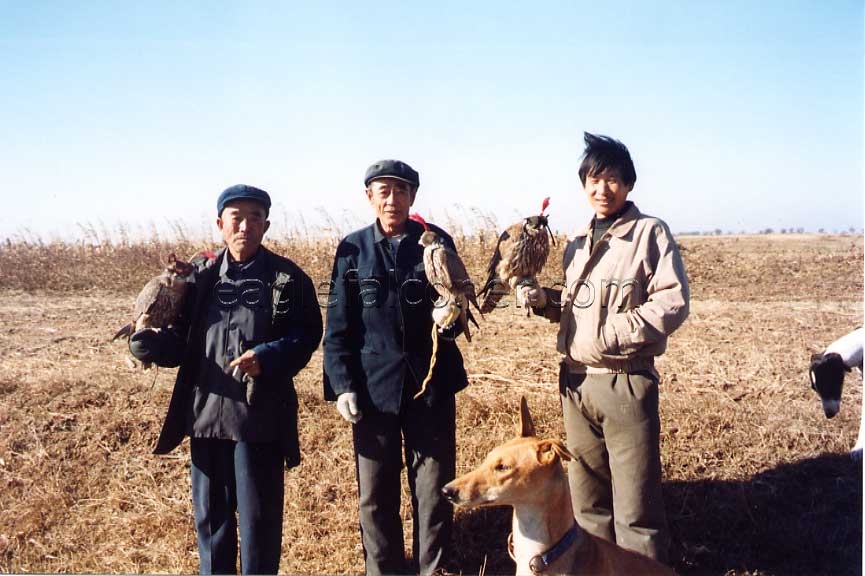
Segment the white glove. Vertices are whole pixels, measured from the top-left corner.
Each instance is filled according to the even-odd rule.
[[[544,308],[547,303],[546,293],[542,287],[536,281],[531,285],[518,285],[516,288],[516,295],[517,305],[522,308],[527,308],[531,307]]]
[[[353,392],[346,392],[338,395],[336,402],[336,407],[340,415],[347,421],[354,424],[360,421],[362,417],[362,411],[358,408],[357,399],[357,393]]]
[[[459,317],[459,309],[456,303],[452,301],[445,303],[440,298],[435,304],[432,311],[432,319],[441,331],[450,327]]]

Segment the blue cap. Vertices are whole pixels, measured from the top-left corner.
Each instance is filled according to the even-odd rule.
[[[365,175],[364,184],[367,187],[371,181],[378,178],[388,177],[402,180],[412,185],[416,188],[419,186],[419,174],[407,164],[398,160],[386,159],[375,163],[368,168]]]
[[[217,201],[217,213],[220,217],[224,208],[229,202],[237,200],[253,200],[263,205],[267,216],[271,205],[271,199],[267,192],[249,185],[242,184],[238,184],[228,188],[221,193]]]

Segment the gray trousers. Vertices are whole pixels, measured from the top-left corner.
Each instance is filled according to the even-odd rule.
[[[563,364],[560,373],[560,391],[568,448],[578,458],[567,465],[573,506],[578,523],[590,533],[663,562],[667,561],[669,537],[661,487],[660,424],[658,409],[658,382],[649,374],[572,374]]]
[[[455,477],[455,398],[448,395],[431,408],[422,400],[406,399],[401,415],[392,415],[366,410],[361,421],[353,426],[362,542],[365,555],[366,573],[370,575],[403,573],[428,574],[443,566],[450,543],[453,514],[452,506],[442,497],[441,488]],[[404,550],[404,540],[400,510],[403,455],[405,459],[413,514],[413,562],[407,566]]]

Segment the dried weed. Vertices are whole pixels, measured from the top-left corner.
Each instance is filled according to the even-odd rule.
[[[809,353],[863,322],[861,237],[782,237],[680,238],[692,286],[692,313],[660,361],[662,442],[666,505],[673,534],[674,565],[683,574],[857,574],[861,572],[862,471],[847,458],[858,429],[862,390],[858,377],[849,375],[841,414],[826,421],[806,376]],[[198,565],[191,510],[187,444],[167,458],[150,455],[173,384],[174,370],[144,373],[129,367],[124,345],[108,341],[131,309],[131,297],[171,250],[186,256],[208,245],[187,241],[120,245],[6,244],[0,252],[0,416],[0,572],[195,573]],[[321,397],[321,352],[297,379],[304,462],[287,474],[282,569],[286,573],[362,573],[350,429]],[[563,436],[556,384],[555,326],[508,308],[489,315],[472,344],[461,344],[473,385],[458,396],[458,473],[472,469],[492,447],[515,433],[518,396],[527,395],[541,435]],[[458,573],[513,573],[505,549],[510,511],[500,508],[457,514],[452,569]],[[270,247],[293,258],[317,280],[327,280],[335,243],[288,240],[270,243]],[[456,239],[471,272],[482,279],[494,232]],[[547,267],[553,279],[562,246]],[[406,503],[403,514],[409,539],[410,512]]]

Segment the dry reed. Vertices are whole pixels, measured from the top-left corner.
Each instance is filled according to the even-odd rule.
[[[858,429],[862,390],[859,377],[849,376],[840,415],[826,421],[806,378],[809,353],[863,322],[861,237],[757,237],[679,238],[692,286],[692,313],[660,361],[662,441],[666,504],[673,536],[674,567],[683,574],[857,574],[861,572],[862,469],[847,456]],[[0,572],[193,573],[198,566],[189,495],[189,464],[186,444],[168,458],[150,455],[173,384],[174,370],[144,373],[129,367],[124,345],[108,341],[130,311],[132,296],[172,250],[186,256],[211,244],[186,238],[174,241],[76,243],[9,242],[0,251],[0,414]],[[321,397],[321,352],[297,379],[304,464],[287,474],[282,572],[303,574],[363,572],[349,428]],[[563,436],[556,384],[555,326],[510,308],[489,315],[472,344],[461,344],[473,385],[458,396],[458,473],[472,468],[493,446],[514,434],[518,396],[527,395],[542,436]],[[507,508],[456,514],[453,573],[514,573],[504,545],[510,522]],[[271,248],[294,259],[318,280],[328,280],[336,241],[284,238],[268,243]],[[496,233],[489,230],[456,240],[474,277],[482,278]],[[555,279],[562,244],[546,270]],[[408,538],[411,512],[403,506]]]

